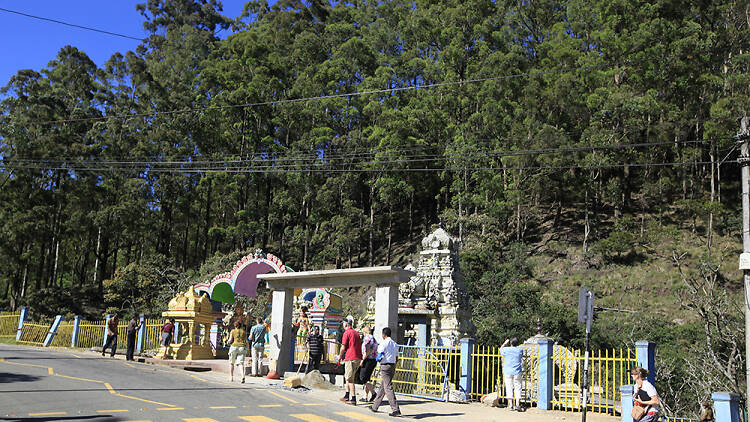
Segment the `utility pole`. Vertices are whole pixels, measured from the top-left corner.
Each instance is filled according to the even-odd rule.
[[[584,287],[579,287],[578,322],[586,325],[586,334],[584,344],[585,353],[584,362],[583,381],[581,422],[586,422],[589,391],[589,355],[591,326],[594,316],[594,293]]]
[[[747,116],[742,118],[739,132],[735,139],[740,143],[741,156],[738,161],[741,165],[742,202],[743,214],[743,229],[742,233],[743,245],[743,252],[740,257],[740,267],[743,271],[744,291],[745,336],[746,388],[746,399],[747,397],[747,392],[750,391],[750,144],[750,120]],[[750,412],[750,400],[746,400],[747,406],[746,412]]]

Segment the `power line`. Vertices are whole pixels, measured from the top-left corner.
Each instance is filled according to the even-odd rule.
[[[63,25],[77,28],[101,33],[114,36],[130,39],[138,41],[143,41],[144,38],[140,38],[134,37],[127,35],[122,34],[85,26],[70,23],[54,19],[33,15],[13,10],[2,8],[0,6],[0,11],[19,15],[31,18],[55,23]]]
[[[586,66],[574,68],[565,68],[547,71],[521,73],[517,74],[456,81],[398,87],[347,93],[333,94],[320,96],[275,100],[269,100],[250,103],[227,105],[188,108],[180,110],[174,110],[145,113],[119,114],[108,116],[77,118],[31,122],[25,123],[24,127],[33,124],[45,125],[107,120],[112,119],[126,119],[140,117],[155,117],[218,110],[276,105],[330,99],[355,97],[365,95],[380,94],[414,90],[467,84],[532,76],[538,76],[583,70],[592,70],[603,66]]]
[[[124,173],[128,172],[192,174],[197,173],[241,173],[245,174],[260,173],[361,173],[394,172],[413,173],[467,171],[511,171],[522,170],[531,171],[554,170],[589,169],[608,169],[630,167],[640,168],[653,167],[687,166],[715,164],[719,161],[680,161],[678,162],[650,162],[610,164],[576,165],[496,167],[497,166],[468,168],[455,166],[414,168],[350,168],[346,169],[338,168],[306,168],[302,167],[290,168],[258,167],[260,168],[244,166],[223,167],[185,168],[174,167],[170,168],[150,167],[141,168],[131,167],[121,167],[61,166],[57,167],[38,165],[16,165],[4,166],[8,170],[20,170],[67,171],[90,172],[109,172]],[[736,163],[736,160],[732,160],[728,163]]]
[[[276,163],[268,166],[285,168],[293,166],[312,165],[333,165],[337,161],[363,159],[374,160],[370,162],[357,162],[357,164],[387,164],[407,162],[423,162],[486,157],[497,158],[516,156],[541,155],[602,150],[614,150],[672,145],[701,144],[706,140],[687,140],[663,142],[599,145],[538,149],[497,151],[489,150],[475,150],[463,153],[444,153],[420,154],[410,148],[356,153],[333,153],[322,156],[315,153],[309,154],[290,154],[290,156],[279,156],[268,153],[257,153],[248,158],[212,159],[200,160],[188,159],[163,161],[153,159],[131,160],[93,160],[88,162],[100,165],[165,165],[185,166],[216,165],[234,165],[246,163],[267,162]],[[0,162],[32,164],[62,165],[69,162],[87,162],[76,158],[57,158],[53,159],[35,158],[0,158]],[[398,154],[398,159],[375,160],[374,156],[381,153]]]

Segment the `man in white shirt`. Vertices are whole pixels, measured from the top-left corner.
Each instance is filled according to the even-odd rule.
[[[396,364],[398,357],[398,346],[391,338],[391,329],[385,326],[382,331],[382,336],[383,340],[378,344],[377,350],[380,364],[381,386],[373,403],[370,407],[371,411],[376,412],[382,401],[386,394],[392,411],[389,415],[390,417],[402,416],[393,389],[392,380],[396,370]]]

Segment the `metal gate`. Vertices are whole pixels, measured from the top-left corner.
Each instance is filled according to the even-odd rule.
[[[448,377],[452,351],[452,347],[434,346],[411,346],[399,345],[399,354],[393,383],[394,391],[399,394],[431,399],[448,401],[450,386]],[[380,380],[379,367],[377,372],[373,377],[376,381]]]

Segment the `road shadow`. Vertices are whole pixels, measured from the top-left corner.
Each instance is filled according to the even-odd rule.
[[[25,374],[0,372],[0,383],[26,382],[36,381],[40,379],[40,377]]]
[[[116,422],[124,420],[110,415],[93,415],[83,416],[79,415],[77,416],[52,416],[30,417],[12,417],[0,418],[0,421],[17,422],[25,422],[29,421],[40,422],[67,421],[79,421],[102,422]]]
[[[461,416],[465,414],[463,413],[441,413],[443,414],[437,413],[421,413],[423,414],[409,415],[403,415],[403,416],[414,419],[418,419],[433,418],[437,417],[456,416]]]

